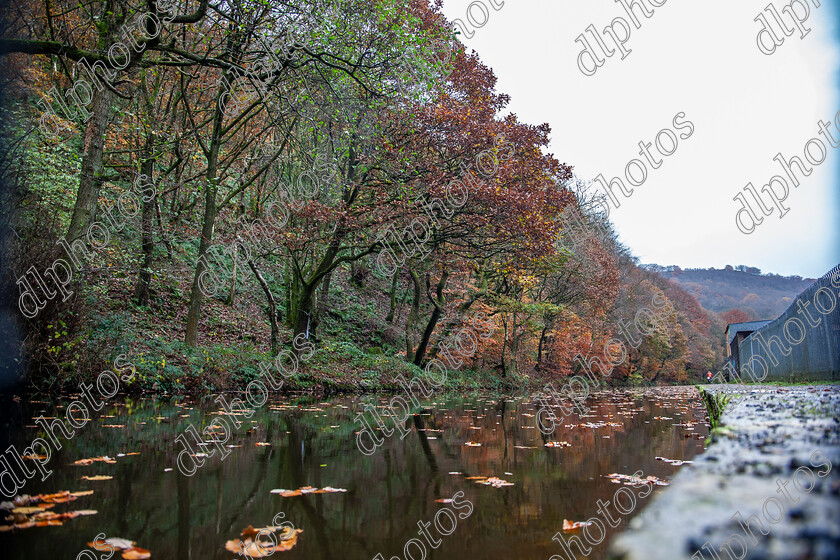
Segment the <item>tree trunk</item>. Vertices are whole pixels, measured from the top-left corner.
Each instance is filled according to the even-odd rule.
[[[312,321],[312,315],[316,305],[316,282],[315,286],[307,284],[302,285],[294,300],[294,313],[290,315],[290,319],[291,325],[294,331],[294,336],[304,333],[307,340],[314,334],[314,325]]]
[[[409,273],[413,283],[413,298],[410,312],[407,318],[405,331],[406,357],[406,362],[413,362],[415,354],[413,344],[414,329],[418,319],[421,294],[421,290],[419,277],[414,270],[409,269]]]
[[[279,351],[279,330],[277,318],[277,308],[276,301],[268,285],[252,261],[247,262],[263,290],[268,301],[269,309],[269,318],[271,333],[271,352],[272,356],[276,356]]]
[[[194,348],[197,344],[197,333],[203,297],[199,282],[206,270],[206,255],[212,243],[216,210],[215,204],[216,194],[215,185],[208,183],[205,195],[205,205],[203,223],[195,272],[190,296],[185,335],[185,343]]]
[[[316,318],[316,324],[320,322],[320,319],[327,310],[330,287],[333,270],[330,270],[323,279],[321,287],[321,293],[318,304]]]
[[[153,199],[142,201],[141,234],[141,246],[143,257],[135,290],[135,297],[138,305],[145,306],[149,304],[149,292],[152,272],[151,268],[154,246],[153,234],[154,222],[154,211],[157,204],[157,193]],[[154,134],[149,134],[144,147],[140,172],[151,181],[153,177],[154,159],[153,155],[154,147]]]
[[[226,71],[223,75],[225,79],[221,80],[217,94],[214,112],[213,133],[207,158],[207,165],[205,192],[205,204],[197,264],[191,289],[190,299],[185,332],[185,342],[188,346],[195,347],[197,343],[197,334],[203,296],[200,286],[200,281],[206,270],[206,254],[212,243],[215,221],[217,213],[216,205],[218,160],[222,142],[222,125],[224,117],[224,109],[222,101],[229,92],[231,77]]]
[[[503,338],[503,343],[501,353],[501,377],[504,378],[506,377],[506,357],[507,335],[508,328],[507,325],[507,320],[503,318],[503,325],[504,329]]]
[[[448,271],[443,270],[441,277],[436,287],[435,297],[428,293],[427,294],[434,307],[417,349],[413,363],[418,366],[421,366],[426,353],[431,336],[442,314],[443,307],[445,303],[445,299],[443,292],[448,279]],[[427,278],[427,293],[430,289],[428,277]]]
[[[226,301],[226,305],[233,306],[235,298],[237,278],[237,268],[238,244],[234,244],[233,251],[233,262],[231,278],[231,284],[227,300]]]
[[[160,199],[156,196],[154,200],[155,204],[155,208],[158,226],[160,231],[160,236],[166,248],[167,252],[167,258],[172,262],[172,247],[170,242],[165,232],[162,220],[160,206]]]
[[[398,281],[400,273],[399,267],[394,272],[392,279],[391,287],[390,292],[390,303],[389,312],[385,319],[389,323],[393,323],[396,306],[396,294],[398,285]]]
[[[104,86],[102,89],[94,88],[91,103],[92,114],[86,124],[85,128],[83,154],[79,187],[71,220],[67,233],[67,241],[71,242],[85,235],[88,228],[95,218],[96,207],[102,180],[101,175],[105,136],[111,104],[112,92]]]
[[[535,366],[535,370],[539,371],[541,365],[546,336],[549,326],[547,321],[541,332],[538,345],[538,353],[537,360]]]
[[[519,343],[519,339],[516,334],[517,326],[517,315],[514,311],[512,321],[511,336],[510,355],[511,353],[510,368],[510,374],[515,375],[516,371]]]

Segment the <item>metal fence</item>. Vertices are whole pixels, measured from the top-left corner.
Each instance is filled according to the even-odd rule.
[[[837,265],[801,293],[781,315],[746,337],[739,346],[740,375],[746,382],[752,377],[761,380],[784,381],[840,380],[840,265]]]

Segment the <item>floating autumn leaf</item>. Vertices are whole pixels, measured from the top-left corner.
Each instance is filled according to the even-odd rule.
[[[72,463],[72,465],[83,466],[87,466],[92,464],[95,462],[104,462],[110,464],[116,463],[116,460],[111,458],[107,456],[101,456],[103,457],[87,458],[78,460]]]
[[[519,449],[536,449],[539,447],[535,446],[527,446],[515,445],[514,448]]]
[[[17,507],[11,510],[13,514],[26,515],[30,515],[34,513],[43,512],[45,508],[37,507]]]
[[[112,476],[102,475],[98,475],[94,476],[82,476],[81,479],[89,481],[99,481],[110,480],[114,478]]]
[[[125,550],[134,548],[136,542],[127,539],[116,537],[111,537],[97,543],[93,542],[89,542],[86,544],[90,547],[101,551],[106,550],[110,547],[114,549]]]
[[[151,554],[150,551],[139,547],[132,547],[134,548],[127,549],[123,551],[122,556],[125,560],[145,560],[151,558]]]
[[[326,487],[320,489],[310,486],[306,486],[296,490],[274,489],[269,492],[280,495],[283,497],[289,497],[300,496],[306,494],[335,493],[333,492],[346,492],[346,489]]]
[[[269,446],[272,445],[268,442],[257,442],[256,441],[255,446]]]
[[[303,532],[302,529],[293,529],[287,526],[283,527],[269,527],[254,529],[251,525],[242,532],[241,537],[245,537],[244,541],[237,539],[227,541],[224,548],[239,555],[246,555],[252,558],[260,558],[272,555],[276,552],[289,550],[295,546],[297,542],[298,535]],[[274,533],[280,531],[275,538]]]
[[[571,447],[571,444],[567,442],[563,441],[550,441],[546,443],[545,442],[545,447]]]
[[[27,454],[26,455],[22,455],[21,458],[25,460],[31,460],[44,461],[47,459],[47,455]]]
[[[675,466],[680,466],[684,464],[693,464],[693,461],[689,460],[681,460],[669,459],[662,457],[656,457],[656,459]]]
[[[126,426],[119,424],[106,424],[101,427],[108,428],[123,428]]]
[[[563,523],[563,531],[565,532],[576,531],[583,527],[593,524],[590,522],[572,522],[564,518]]]
[[[480,476],[471,476],[469,477],[465,477],[465,480],[483,480],[487,478],[488,477]]]
[[[656,485],[664,486],[668,486],[669,482],[661,480],[654,476],[648,476],[645,478],[635,476],[616,473],[606,475],[606,478],[611,479],[612,482],[618,484],[622,483],[626,485],[632,485],[637,486],[649,482]]]
[[[56,503],[63,503],[78,499],[67,490],[53,494],[31,496],[27,495],[16,496],[12,502],[3,502],[0,508],[9,511],[11,515],[7,516],[4,520],[12,523],[5,525],[0,525],[0,531],[7,531],[15,529],[25,529],[35,527],[58,526],[67,520],[83,515],[93,515],[98,512],[94,510],[80,510],[61,513],[52,512],[47,510],[55,507]]]
[[[48,507],[43,504],[58,504],[72,501],[80,497],[90,495],[94,493],[93,489],[85,491],[79,491],[75,492],[63,491],[51,494],[44,494],[31,496],[25,496],[26,500],[25,504],[21,500],[19,505],[24,505],[31,503],[38,503],[42,507]]]
[[[507,486],[512,486],[515,484],[510,482],[500,479],[496,477],[490,477],[485,480],[481,481],[475,481],[480,484],[489,485],[495,488],[499,488]]]
[[[99,512],[96,510],[78,510],[62,513],[58,513],[47,511],[45,511],[35,514],[29,520],[38,522],[47,521],[53,521],[60,522],[81,516],[94,515]]]
[[[452,503],[454,499],[450,498],[445,498],[447,499],[440,499],[434,500],[435,502],[440,503]]]
[[[464,444],[465,446],[476,447],[481,446],[481,443],[474,442],[470,441],[469,441]]]

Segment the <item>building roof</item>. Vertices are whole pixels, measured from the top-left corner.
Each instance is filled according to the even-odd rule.
[[[732,341],[739,332],[754,332],[772,320],[758,320],[760,321],[755,321],[736,323],[728,324],[726,328],[727,344],[728,346]]]

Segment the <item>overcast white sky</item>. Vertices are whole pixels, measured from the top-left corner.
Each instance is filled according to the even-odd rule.
[[[822,1],[819,9],[810,4],[809,33],[804,39],[797,30],[768,57],[755,46],[760,24],[753,21],[770,0],[707,0],[703,2],[667,1],[648,20],[640,16],[641,29],[632,26],[626,46],[633,51],[623,60],[616,53],[592,76],[583,76],[576,64],[581,45],[574,40],[592,23],[600,31],[616,17],[628,17],[620,3],[606,0],[506,0],[498,12],[485,0],[490,20],[463,43],[477,51],[498,77],[498,90],[512,95],[511,110],[527,123],[548,122],[552,128],[551,150],[560,161],[573,165],[579,178],[623,176],[626,163],[639,156],[639,141],[651,142],[661,129],[672,126],[673,115],[683,111],[696,129],[656,171],[649,168],[647,179],[610,215],[624,241],[643,262],[698,267],[745,264],[776,273],[818,277],[840,261],[840,150],[828,147],[827,159],[790,192],[785,204],[791,209],[781,220],[777,209],[749,236],[736,229],[735,214],[740,206],[731,199],[750,181],[759,189],[775,174],[785,174],[773,158],[778,153],[802,158],[805,142],[818,135],[818,120],[830,121],[835,138],[840,138],[833,122],[840,109],[840,0]],[[443,0],[446,18],[465,20],[469,0]],[[789,2],[774,0],[779,11]],[[478,7],[472,11],[480,23]]]

